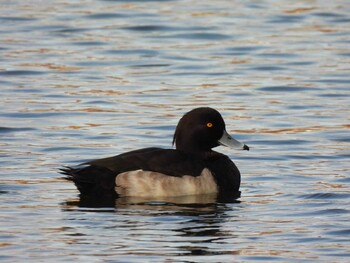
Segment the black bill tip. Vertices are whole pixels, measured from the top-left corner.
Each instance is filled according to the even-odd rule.
[[[243,148],[243,150],[245,150],[249,151],[250,148],[246,145],[244,145]]]

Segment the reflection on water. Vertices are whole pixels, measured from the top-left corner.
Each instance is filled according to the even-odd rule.
[[[200,203],[192,204],[183,204],[155,202],[149,202],[143,203],[120,200],[117,206],[116,211],[118,219],[115,219],[115,214],[110,214],[110,221],[101,234],[106,235],[113,241],[109,244],[105,244],[109,249],[118,250],[120,256],[119,260],[123,260],[123,255],[127,256],[131,254],[136,258],[139,256],[152,256],[156,258],[163,254],[167,254],[168,257],[177,256],[179,261],[186,260],[186,258],[194,255],[199,256],[222,255],[228,254],[232,252],[225,249],[213,252],[213,249],[218,246],[213,244],[225,239],[228,235],[220,229],[226,219],[225,212],[226,208],[222,205],[214,202],[209,204]],[[85,243],[84,237],[86,232],[94,231],[83,228],[84,221],[69,218],[75,221],[76,229],[68,229],[71,236],[73,231],[77,231],[73,236],[77,235],[81,238],[77,242]],[[94,210],[90,208],[86,210],[88,214],[104,213],[113,211],[104,209]],[[147,244],[152,243],[152,250]],[[124,229],[127,224],[128,229]],[[119,240],[122,235],[123,240]]]
[[[1,175],[0,260],[5,262],[72,261],[138,262],[143,261],[169,262],[302,261],[346,262],[350,254],[349,245],[349,127],[349,6],[346,1],[329,2],[319,1],[218,1],[98,1],[84,0],[71,2],[57,0],[38,4],[20,1],[3,2],[0,11],[0,89],[0,171]],[[143,147],[170,147],[175,125],[183,113],[197,106],[213,106],[223,113],[228,131],[252,147],[249,153],[217,148],[232,158],[243,174],[240,201],[216,199],[212,196],[189,197],[173,200],[151,200],[125,199],[96,201],[80,198],[73,185],[60,178],[56,170],[63,164],[74,164]]]
[[[155,199],[151,198],[129,197],[125,197],[116,199],[112,198],[109,200],[104,199],[102,200],[97,197],[80,196],[78,199],[75,199],[66,201],[66,209],[76,209],[77,207],[90,208],[111,208],[111,211],[118,209],[122,207],[128,207],[132,206],[134,208],[139,205],[144,204],[147,209],[154,207],[171,206],[171,205],[178,206],[187,206],[191,207],[196,208],[202,207],[207,208],[209,205],[219,203],[241,203],[236,197],[219,197],[216,195],[188,195],[190,196],[168,197],[158,197]]]

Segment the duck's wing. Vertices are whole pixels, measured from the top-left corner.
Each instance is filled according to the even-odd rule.
[[[66,179],[74,182],[78,189],[83,194],[106,195],[107,192],[110,195],[116,195],[115,190],[115,180],[117,176],[126,172],[141,171],[154,172],[168,176],[181,177],[185,175],[195,176],[199,176],[205,167],[204,163],[200,159],[177,150],[156,148],[146,148],[125,153],[112,157],[94,160],[75,167],[66,167],[61,169],[61,173],[66,175]]]
[[[198,176],[204,168],[204,164],[201,159],[177,150],[157,148],[146,148],[111,157],[92,161],[85,163],[88,165],[102,167],[106,168],[117,174],[129,171],[140,170],[163,173],[167,175],[180,177],[186,175]]]

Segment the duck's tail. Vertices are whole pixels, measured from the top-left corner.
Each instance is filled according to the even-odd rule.
[[[108,197],[116,197],[115,186],[115,174],[110,170],[106,168],[101,167],[92,165],[86,165],[74,168],[70,167],[64,167],[60,169],[60,173],[65,175],[64,179],[74,182],[81,195]]]

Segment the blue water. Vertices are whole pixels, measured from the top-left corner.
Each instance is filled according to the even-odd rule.
[[[65,1],[10,1],[2,3],[0,9],[0,237],[0,261],[5,262],[61,262],[74,261],[97,262],[349,262],[350,250],[350,132],[350,79],[349,75],[350,7],[347,1],[228,1],[110,1]],[[113,206],[81,200],[74,186],[61,178],[57,171],[60,166],[76,164],[91,159],[114,155],[137,148],[155,146],[170,148],[174,130],[178,120],[186,111],[198,106],[210,106],[219,110],[225,118],[228,131],[252,148],[248,153],[221,147],[216,149],[230,156],[242,172],[242,197],[236,202],[219,202],[212,196],[160,200],[118,199]]]

